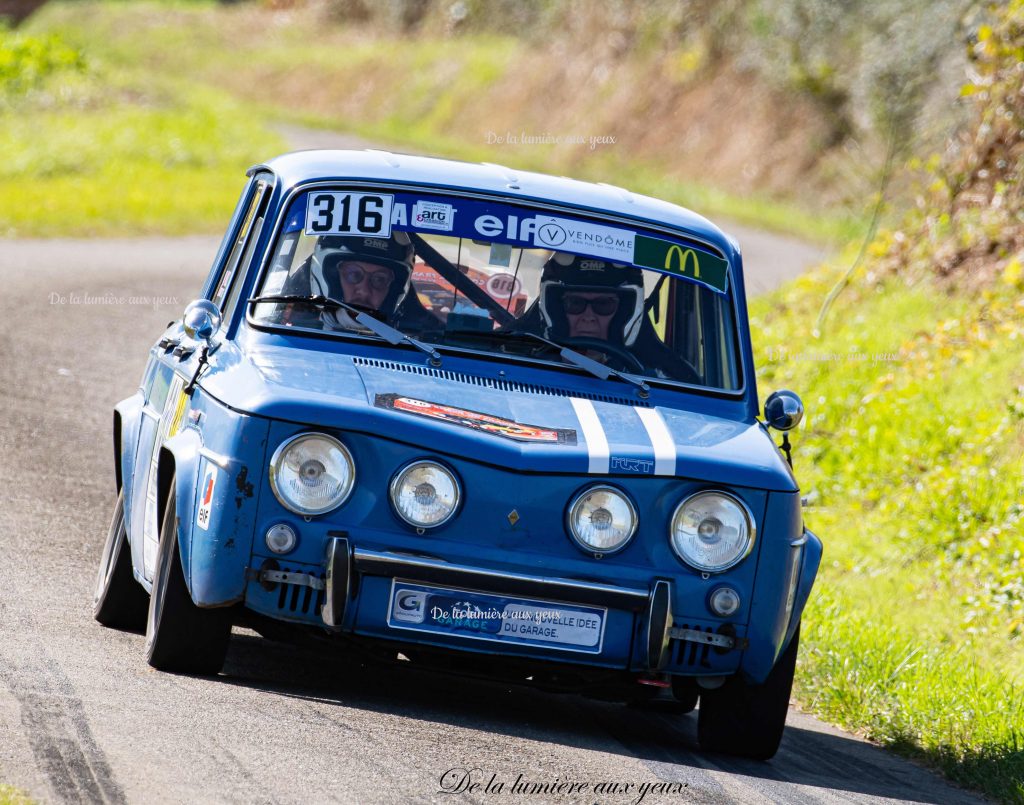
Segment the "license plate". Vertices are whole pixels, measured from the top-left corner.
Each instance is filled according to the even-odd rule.
[[[395,579],[392,584],[387,624],[392,628],[456,636],[463,638],[596,654],[601,652],[607,609],[572,605],[469,591],[434,587]]]

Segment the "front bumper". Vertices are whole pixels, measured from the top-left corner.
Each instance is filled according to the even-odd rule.
[[[640,672],[697,675],[719,675],[735,672],[746,643],[744,627],[691,619],[684,623],[672,615],[672,580],[655,578],[644,588],[518,572],[499,571],[448,562],[434,557],[354,546],[348,537],[329,538],[323,567],[280,567],[274,560],[250,570],[246,605],[264,615],[322,627],[333,633],[352,633],[386,640],[422,644],[460,651],[473,651],[566,662],[565,648],[497,642],[483,643],[458,635],[397,632],[386,618],[393,580],[486,594],[514,596],[558,605],[603,607],[607,612],[604,643],[598,653],[570,655],[571,662]]]

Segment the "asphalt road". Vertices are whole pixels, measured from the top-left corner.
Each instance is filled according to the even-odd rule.
[[[115,496],[110,432],[112,405],[137,387],[148,346],[197,291],[217,248],[215,238],[89,242],[29,241],[0,243],[0,280],[4,289],[0,331],[0,755],[0,781],[20,787],[42,802],[354,802],[569,802],[636,803],[646,783],[645,803],[981,802],[909,763],[795,711],[777,758],[764,764],[701,753],[696,748],[696,715],[638,709],[416,671],[408,666],[380,667],[275,643],[236,628],[223,674],[213,680],[156,673],[144,661],[142,636],[103,629],[91,619],[91,598],[97,563]],[[518,775],[531,782],[630,783],[630,793],[563,798],[509,794]],[[472,782],[504,782],[504,791],[444,793],[452,769],[471,770]],[[650,785],[676,783],[670,794]]]

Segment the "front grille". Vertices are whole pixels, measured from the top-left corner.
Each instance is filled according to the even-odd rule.
[[[283,612],[295,613],[307,615],[319,613],[324,601],[324,591],[305,586],[281,583],[278,587],[277,608]],[[296,568],[280,567],[280,571],[302,573],[307,572],[306,568]]]
[[[677,640],[672,640],[671,653],[671,664],[678,667],[692,667],[711,668],[708,658],[711,649],[710,645],[687,641]],[[681,628],[712,633],[715,631],[710,627],[692,626],[676,623],[675,626]]]
[[[356,365],[409,373],[508,392],[516,392],[561,397],[573,397],[614,404],[641,407],[652,407],[650,402],[634,398],[564,389],[555,387],[482,377],[420,365],[371,358],[355,357],[352,362]]]

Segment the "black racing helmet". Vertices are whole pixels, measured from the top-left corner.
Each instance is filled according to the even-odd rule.
[[[643,271],[633,266],[559,252],[555,252],[544,265],[540,285],[539,306],[548,336],[557,340],[568,336],[569,326],[562,297],[569,291],[598,292],[614,292],[619,298],[619,305],[608,327],[608,341],[629,346],[633,344],[639,332],[644,305]]]
[[[414,248],[407,232],[395,231],[390,238],[365,236],[321,236],[314,248],[310,263],[311,293],[320,293],[338,299],[343,299],[343,292],[338,269],[340,263],[346,261],[359,261],[387,267],[393,269],[394,277],[380,310],[387,316],[393,315],[405,298],[410,288],[414,253]]]

